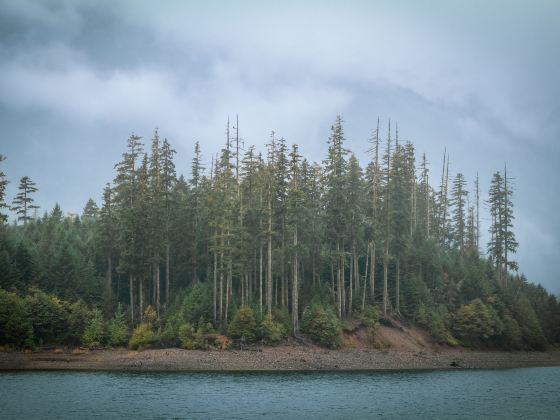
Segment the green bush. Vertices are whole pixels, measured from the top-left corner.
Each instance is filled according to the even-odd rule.
[[[207,322],[211,321],[213,318],[212,293],[209,285],[205,283],[196,283],[187,294],[182,304],[182,314],[185,321],[195,324],[202,318]]]
[[[93,348],[102,346],[104,342],[105,338],[105,324],[101,310],[95,309],[92,313],[92,317],[88,323],[83,334],[82,342],[86,347]]]
[[[243,339],[247,342],[254,342],[257,337],[257,323],[255,319],[254,312],[250,306],[242,306],[236,313],[232,321],[229,326],[228,331],[229,335],[234,338],[239,338]]]
[[[364,307],[364,310],[359,314],[359,319],[361,323],[366,329],[368,338],[373,341],[377,325],[378,325],[379,313],[376,307],[372,305],[368,305]]]
[[[427,330],[435,340],[437,342],[441,344],[446,344],[454,346],[457,345],[455,339],[450,334],[446,326],[446,320],[448,317],[447,309],[442,305],[435,309],[430,307],[423,303],[421,303],[416,310],[414,314],[414,322],[419,326]]]
[[[503,329],[503,325],[496,313],[492,308],[484,304],[479,298],[472,300],[469,304],[462,305],[458,310],[453,321],[453,331],[463,344],[470,346],[480,343],[488,343],[502,333]]]
[[[502,317],[503,331],[501,341],[502,346],[507,348],[514,349],[518,349],[522,347],[522,333],[518,323],[511,315],[509,312],[505,312]]]
[[[182,315],[178,312],[173,312],[167,316],[165,320],[164,327],[161,338],[162,342],[165,346],[180,346],[179,328],[184,322]]]
[[[287,328],[282,322],[276,321],[272,315],[267,314],[261,323],[260,328],[261,336],[265,344],[272,344],[277,343],[283,340],[287,335]]]
[[[141,323],[134,329],[131,337],[129,341],[129,348],[136,350],[136,349],[141,350],[149,348],[155,345],[159,341],[159,337],[153,330],[149,323]]]
[[[515,318],[519,326],[524,345],[528,348],[540,350],[546,349],[546,340],[537,316],[534,309],[526,296],[521,296],[514,305],[513,309]]]
[[[206,343],[204,342],[203,335],[204,334],[202,328],[195,331],[190,323],[183,323],[179,328],[178,335],[179,333],[179,339],[183,348],[190,350],[198,349],[202,349],[206,348]]]
[[[5,344],[12,345],[17,348],[31,348],[34,346],[33,337],[33,327],[30,320],[29,311],[26,305],[26,301],[18,296],[17,294],[0,289],[0,344]]]
[[[49,295],[36,288],[30,288],[29,293],[25,298],[25,302],[30,314],[30,320],[33,326],[33,334],[39,345],[48,344],[58,344],[65,341],[68,326],[67,321],[66,303],[54,296]]]
[[[379,319],[379,313],[377,307],[370,305],[366,305],[363,310],[360,314],[359,318],[362,323],[367,327],[375,327]]]
[[[67,317],[66,315],[67,329],[66,336],[64,341],[69,344],[77,345],[77,344],[81,343],[84,332],[92,316],[92,312],[88,306],[81,300],[67,306]]]
[[[128,323],[126,318],[126,314],[122,308],[120,304],[119,304],[113,318],[108,322],[107,329],[107,344],[113,347],[122,346],[127,344],[128,338]]]
[[[311,338],[314,341],[323,346],[333,348],[339,347],[341,344],[341,326],[339,321],[330,306],[326,308],[318,304],[306,308],[303,314],[301,326],[303,332],[307,333]]]

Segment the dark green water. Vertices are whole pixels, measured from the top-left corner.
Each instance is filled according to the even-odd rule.
[[[560,367],[501,370],[451,371],[367,373],[142,373],[83,372],[0,372],[0,418],[15,419],[40,418],[124,418],[284,418],[288,419],[367,418],[445,419],[450,418],[539,418],[560,419]]]

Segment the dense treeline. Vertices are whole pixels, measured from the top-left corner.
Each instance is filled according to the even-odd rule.
[[[39,218],[33,196],[38,187],[27,177],[22,178],[11,207],[18,219],[12,226],[3,213],[0,243],[0,342],[22,347],[53,342],[122,345],[127,324],[134,329],[130,345],[227,346],[228,337],[274,342],[302,330],[323,345],[336,345],[342,322],[358,318],[373,326],[377,317],[401,317],[428,329],[440,343],[511,348],[543,348],[548,343],[560,342],[560,305],[555,297],[518,275],[513,255],[518,247],[513,230],[512,182],[506,171],[494,173],[487,200],[482,200],[477,177],[471,190],[461,172],[450,178],[447,153],[435,187],[425,154],[417,164],[413,144],[399,139],[398,127],[389,125],[383,137],[378,122],[370,140],[369,161],[363,168],[355,155],[345,148],[342,118],[338,117],[330,131],[327,155],[322,163],[311,163],[301,156],[297,145],[289,145],[272,132],[264,155],[251,146],[244,150],[237,125],[227,124],[224,148],[205,169],[198,142],[195,146],[190,179],[175,175],[175,152],[165,138],[162,142],[157,131],[149,144],[131,134],[120,162],[115,165],[115,179],[106,185],[100,207],[90,198],[81,216],[64,216],[59,206]],[[480,244],[480,209],[489,208],[491,223],[487,248]],[[59,308],[37,315],[34,300],[39,298]],[[0,172],[0,211],[6,207],[6,175]],[[40,328],[56,319],[65,335]]]

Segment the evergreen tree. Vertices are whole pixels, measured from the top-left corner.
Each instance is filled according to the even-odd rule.
[[[86,220],[90,220],[95,219],[98,214],[99,209],[97,205],[91,197],[87,202],[83,210],[82,214],[82,218]]]
[[[3,209],[7,209],[10,207],[6,203],[5,198],[6,200],[6,189],[9,182],[4,172],[0,170],[0,211]],[[0,212],[0,224],[6,223],[8,219],[7,215]],[[6,159],[6,157],[0,154],[0,163]]]
[[[344,147],[344,137],[342,116],[337,116],[335,123],[331,128],[331,132],[328,143],[328,155],[325,161],[325,190],[324,197],[326,212],[325,216],[332,263],[336,268],[336,303],[339,319],[345,312],[346,307],[345,284],[345,254],[344,249],[347,230],[346,196],[347,184],[347,165],[346,156],[348,152]]]
[[[23,176],[20,181],[19,188],[18,186],[19,191],[13,201],[11,210],[16,212],[18,221],[23,220],[24,225],[26,225],[28,221],[33,218],[29,215],[29,211],[34,209],[38,209],[40,207],[33,204],[34,201],[31,195],[37,191],[36,184],[30,180],[29,176]]]
[[[100,250],[106,261],[106,296],[109,309],[112,296],[113,256],[115,249],[115,241],[117,237],[117,217],[114,200],[113,191],[109,183],[107,183],[104,189],[102,207],[99,213],[99,223],[98,242]]]
[[[469,210],[467,204],[468,192],[466,189],[466,182],[462,173],[458,173],[454,180],[451,195],[451,204],[453,207],[453,215],[452,220],[454,224],[452,233],[454,242],[459,249],[462,254],[465,250],[466,226],[467,224],[466,211]]]

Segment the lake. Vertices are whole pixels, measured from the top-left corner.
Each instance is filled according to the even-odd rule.
[[[0,418],[12,419],[33,418],[190,418],[284,418],[288,419],[305,418],[412,418],[416,419],[461,418],[560,418],[560,367],[497,370],[474,370],[363,372],[191,373],[160,372],[156,373],[94,372],[0,372]]]

